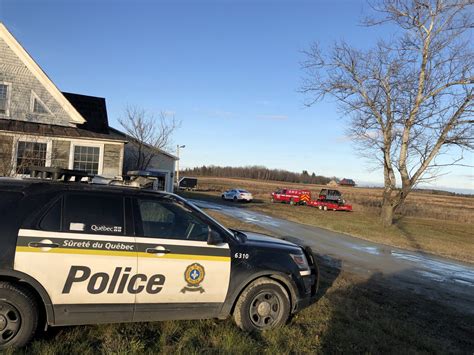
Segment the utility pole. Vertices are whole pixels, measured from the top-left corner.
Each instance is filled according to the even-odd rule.
[[[176,175],[176,180],[178,188],[179,189],[179,169],[180,155],[180,148],[185,148],[185,145],[179,145],[178,143],[177,148],[177,158]]]

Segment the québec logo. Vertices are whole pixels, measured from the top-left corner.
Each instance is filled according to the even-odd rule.
[[[200,285],[203,281],[205,277],[205,270],[203,266],[197,263],[193,263],[187,267],[184,273],[184,277],[187,284],[180,292],[184,293],[187,291],[194,292],[198,291],[201,293],[205,292],[204,288]]]

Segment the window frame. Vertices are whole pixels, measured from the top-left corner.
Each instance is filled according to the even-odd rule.
[[[12,155],[12,165],[14,174],[18,177],[26,177],[30,174],[25,174],[17,173],[17,168],[19,145],[20,142],[31,143],[37,143],[46,144],[46,154],[45,167],[50,167],[52,162],[52,139],[50,138],[39,137],[29,136],[15,136],[14,139],[15,144],[14,145],[14,151]]]
[[[4,85],[7,87],[6,104],[6,108],[5,113],[0,112],[0,117],[10,117],[11,96],[12,87],[12,83],[4,81],[0,81],[0,85]]]
[[[75,148],[76,146],[83,147],[88,147],[99,148],[99,155],[98,170],[97,175],[102,175],[103,171],[104,149],[104,143],[93,142],[83,141],[71,141],[70,151],[69,158],[69,169],[74,169],[74,156]]]
[[[30,101],[30,114],[38,115],[43,116],[54,116],[50,109],[49,108],[39,97],[33,90],[31,90]],[[35,100],[38,100],[43,106],[46,110],[48,112],[43,113],[37,112],[34,111],[34,104]]]

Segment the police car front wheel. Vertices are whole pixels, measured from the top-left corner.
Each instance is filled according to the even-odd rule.
[[[35,333],[37,328],[38,320],[37,302],[34,296],[28,289],[6,282],[0,282],[0,350],[12,347],[21,347],[27,344],[31,339]]]
[[[288,320],[290,313],[290,301],[287,292],[283,286],[278,282],[268,278],[261,278],[251,283],[242,293],[237,302],[234,312],[234,319],[237,325],[242,329],[246,331],[258,331],[275,328],[284,325]]]

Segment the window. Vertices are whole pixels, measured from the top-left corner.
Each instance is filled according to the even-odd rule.
[[[48,231],[61,231],[61,217],[62,199],[59,199],[51,206],[43,217],[40,222],[40,229]]]
[[[63,221],[63,230],[69,232],[73,232],[97,234],[103,234],[124,235],[124,209],[123,198],[117,195],[95,194],[71,194],[66,196],[65,203]]]
[[[16,165],[16,172],[19,174],[30,174],[30,167],[34,166],[38,166],[42,167],[46,166],[47,143],[33,142],[23,141],[19,141],[18,143]]]
[[[39,99],[35,98],[34,100],[33,107],[33,111],[34,113],[45,114],[49,113],[45,106]]]
[[[85,171],[91,174],[95,175],[99,173],[100,151],[100,147],[82,146],[76,145],[78,146],[74,146],[73,169]]]
[[[209,225],[198,217],[195,213],[184,206],[171,200],[138,199],[138,207],[139,217],[137,218],[140,222],[137,228],[140,234],[146,237],[172,239],[203,241],[207,241],[209,230]]]
[[[23,198],[23,194],[21,192],[17,192],[7,191],[0,190],[0,212],[3,216],[7,211],[11,211],[13,206],[19,201]]]
[[[7,115],[9,114],[9,105],[10,85],[5,83],[0,83],[0,114]]]
[[[36,93],[32,91],[31,94],[31,111],[32,113],[41,114],[51,114],[51,112],[49,109],[43,102],[36,94]]]

